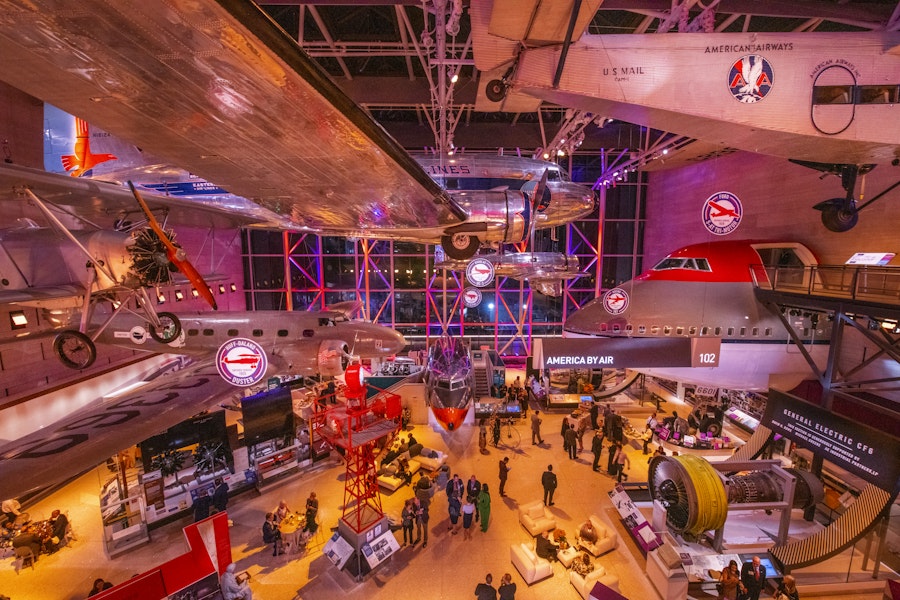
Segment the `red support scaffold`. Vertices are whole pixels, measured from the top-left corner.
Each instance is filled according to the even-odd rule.
[[[385,516],[382,509],[375,466],[376,448],[383,437],[395,435],[400,426],[401,406],[399,395],[382,391],[368,399],[368,386],[361,382],[360,365],[354,363],[346,371],[345,402],[329,408],[318,416],[323,421],[319,429],[322,436],[338,451],[343,450],[346,461],[346,470],[343,513],[342,518],[356,533],[361,533]]]

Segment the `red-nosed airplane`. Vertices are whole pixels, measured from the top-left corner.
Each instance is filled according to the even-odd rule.
[[[564,336],[641,337],[714,337],[722,340],[718,367],[678,368],[641,368],[642,372],[668,379],[715,387],[744,390],[766,390],[771,386],[792,390],[800,381],[814,377],[807,362],[794,345],[781,320],[755,299],[753,276],[766,278],[763,266],[797,267],[797,278],[810,277],[808,267],[818,264],[812,252],[802,244],[749,241],[720,241],[688,246],[671,253],[648,271],[595,299],[568,317],[564,326]],[[794,331],[820,368],[826,359],[831,335],[831,321],[806,312],[789,318]]]

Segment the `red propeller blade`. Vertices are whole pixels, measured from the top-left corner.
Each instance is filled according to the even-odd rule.
[[[168,260],[183,274],[198,292],[201,297],[215,310],[217,310],[217,303],[208,285],[198,271],[184,256],[183,250],[177,247],[168,237],[131,181],[127,182],[135,198],[148,220],[149,225],[166,247]]]

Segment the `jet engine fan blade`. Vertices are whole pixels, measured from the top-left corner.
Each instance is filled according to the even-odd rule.
[[[187,259],[183,250],[171,241],[152,213],[132,182],[127,182],[135,198],[148,220],[149,225],[166,247],[168,260],[187,278],[198,292],[214,310],[217,310],[217,303],[208,285],[198,271]]]

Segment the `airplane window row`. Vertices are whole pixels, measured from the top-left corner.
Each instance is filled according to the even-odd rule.
[[[207,337],[211,337],[215,335],[215,330],[211,328],[205,328],[201,330],[193,328],[187,328],[185,334],[189,337],[195,337],[200,336]],[[237,337],[242,337],[238,329],[227,329],[226,336],[230,338]],[[256,338],[263,337],[264,333],[263,329],[253,329],[250,337]],[[289,337],[289,331],[285,329],[280,329],[276,331],[276,337]],[[314,330],[307,329],[302,332],[302,337],[314,337]]]
[[[815,86],[813,90],[813,104],[818,105],[880,104],[892,104],[897,103],[900,96],[900,86],[896,85],[831,85],[829,86]]]
[[[623,329],[618,323],[611,326],[605,323],[600,323],[601,332],[610,331],[614,333],[620,333],[633,334],[636,328],[638,335],[646,335],[649,329],[650,335],[657,336],[661,333],[666,336],[673,335],[694,337],[698,335],[707,336],[722,337],[723,328],[718,326],[714,327],[704,326],[699,327],[695,326],[651,326],[639,325],[635,328],[633,324],[626,324]],[[724,337],[747,337],[749,332],[750,337],[760,337],[760,327],[745,328],[728,327]],[[774,331],[770,326],[762,329],[762,337],[771,337]],[[804,336],[809,335],[809,329],[805,328],[802,332]]]
[[[662,270],[681,269],[711,272],[712,270],[706,258],[673,258],[667,257],[660,261],[652,270]]]

